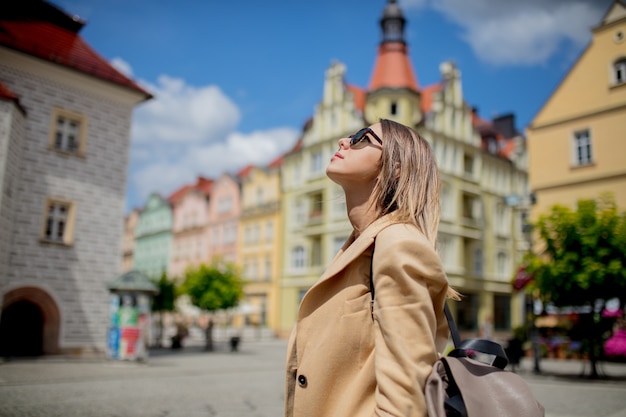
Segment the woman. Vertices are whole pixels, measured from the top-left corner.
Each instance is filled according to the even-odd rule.
[[[426,379],[447,341],[448,331],[443,309],[447,293],[455,294],[449,287],[435,248],[439,216],[439,177],[434,157],[428,143],[410,128],[389,120],[383,120],[339,141],[339,148],[327,168],[327,176],[343,188],[353,233],[325,272],[303,297],[288,347],[285,415],[297,417],[425,416],[426,408],[423,391]],[[370,269],[373,273],[375,299],[371,304]]]

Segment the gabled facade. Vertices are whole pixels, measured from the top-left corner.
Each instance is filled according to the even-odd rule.
[[[172,209],[169,200],[156,193],[152,193],[148,198],[145,207],[140,211],[135,231],[135,246],[133,256],[133,269],[141,272],[153,280],[158,280],[163,273],[167,273],[169,266],[173,239],[172,230]]]
[[[276,332],[278,321],[278,287],[280,275],[281,255],[281,205],[280,172],[282,156],[265,167],[252,166],[245,169],[238,175],[241,180],[241,200],[242,208],[239,226],[238,253],[244,281],[244,298],[240,304],[248,324],[268,327]]]
[[[337,148],[337,139],[352,133],[364,125],[363,108],[357,108],[357,99],[361,93],[359,89],[345,85],[345,65],[335,61],[326,72],[322,100],[317,106],[312,120],[306,125],[296,150],[286,155],[284,160],[281,179],[282,184],[283,246],[280,310],[280,336],[287,336],[294,322],[300,300],[308,288],[316,281],[349,236],[352,230],[346,216],[346,208],[342,189],[326,177],[325,170],[330,158]]]
[[[524,140],[516,131],[509,139],[495,123],[482,121],[483,133],[479,130],[475,111],[464,101],[460,71],[451,61],[440,64],[441,82],[421,88],[412,69],[404,36],[405,20],[397,2],[389,0],[381,19],[382,37],[368,90],[346,84],[344,65],[335,61],[326,72],[322,100],[316,108],[313,118],[306,125],[297,149],[285,156],[282,176],[284,231],[284,250],[281,286],[281,335],[287,335],[293,325],[300,300],[309,287],[316,281],[352,231],[347,218],[343,191],[325,176],[325,169],[337,146],[337,140],[385,117],[413,127],[429,141],[436,155],[442,177],[442,218],[439,236],[439,252],[452,285],[465,295],[463,301],[453,304],[459,326],[465,332],[477,332],[481,323],[492,321],[497,331],[506,332],[523,320],[523,299],[511,295],[511,280],[514,267],[527,246],[521,233],[520,207],[506,205],[507,197],[528,195]],[[493,136],[498,146],[489,151],[487,142]],[[489,135],[487,127],[498,134]]]
[[[34,355],[65,352],[105,354],[109,321],[109,296],[107,285],[119,275],[131,120],[134,106],[152,97],[105,61],[83,41],[79,33],[84,22],[43,1],[5,1],[0,9],[0,130],[0,313],[0,353],[6,355]]]
[[[210,263],[208,256],[210,242],[209,223],[209,207],[213,180],[199,177],[196,183],[190,186],[186,185],[172,195],[169,199],[173,209],[173,222],[172,226],[173,238],[172,252],[169,264],[169,276],[181,282],[187,268]]]
[[[592,40],[532,121],[527,130],[531,188],[536,197],[536,204],[533,208],[533,220],[556,204],[574,206],[579,198],[595,198],[604,192],[613,192],[619,207],[623,210],[626,206],[626,142],[623,137],[626,126],[626,2],[615,0],[600,23],[592,31]]]
[[[230,174],[224,173],[215,181],[212,187],[211,196],[209,207],[209,219],[208,232],[210,235],[210,240],[207,257],[210,261],[217,257],[225,262],[237,264],[239,260],[237,250],[237,244],[239,220],[241,213],[241,196],[240,183],[238,178]]]

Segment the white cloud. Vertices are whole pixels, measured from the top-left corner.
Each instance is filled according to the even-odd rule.
[[[134,77],[133,76],[133,73],[131,65],[120,57],[116,57],[111,60],[110,64],[116,69],[126,76],[130,78]]]
[[[264,166],[294,146],[299,130],[287,127],[281,127],[248,133],[235,131],[241,115],[238,106],[216,86],[211,85],[195,87],[188,85],[183,79],[164,76],[159,77],[157,85],[140,83],[153,93],[155,98],[137,109],[133,121],[128,203],[132,206],[141,206],[152,191],[167,196],[183,185],[193,183],[199,175],[215,179],[225,172],[234,173],[249,164]]]
[[[137,110],[133,126],[132,139],[139,143],[183,143],[211,141],[218,140],[235,128],[240,119],[240,111],[234,102],[221,91],[219,87],[212,85],[197,87],[188,85],[183,79],[162,75],[158,79],[157,85],[152,85],[144,82],[143,85],[154,94],[155,98],[142,106]]]
[[[528,0],[524,2],[515,0],[431,0],[432,7],[441,12],[447,17],[464,28],[463,38],[472,48],[475,54],[483,61],[497,65],[530,65],[545,64],[565,42],[579,50],[590,38],[590,28],[598,23],[610,4],[610,0]]]

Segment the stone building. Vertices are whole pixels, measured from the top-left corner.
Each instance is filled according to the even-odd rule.
[[[62,353],[105,353],[109,316],[109,295],[106,285],[119,275],[131,120],[136,105],[152,96],[101,58],[79,35],[84,22],[46,2],[34,1],[5,1],[0,9],[0,347],[3,355],[32,355]]]

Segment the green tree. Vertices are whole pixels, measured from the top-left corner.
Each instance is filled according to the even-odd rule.
[[[609,299],[619,298],[622,309],[626,300],[626,212],[619,213],[614,198],[610,195],[604,195],[597,199],[582,199],[578,201],[576,210],[556,204],[548,214],[541,215],[534,226],[539,238],[537,253],[530,253],[526,260],[526,271],[534,277],[532,287],[545,303],[550,303],[557,307],[586,307],[590,313],[580,315],[580,328],[582,332],[583,344],[591,362],[591,377],[598,377],[596,364],[602,347],[603,335],[607,329],[600,313]]]
[[[159,316],[158,329],[156,340],[156,346],[161,347],[163,332],[163,316],[164,312],[169,312],[174,311],[175,307],[174,303],[175,301],[175,285],[173,281],[168,278],[166,272],[163,272],[158,281],[155,282],[158,288],[159,292],[152,300],[152,304],[151,308],[153,312],[158,312]]]
[[[234,265],[217,260],[214,260],[210,266],[203,264],[195,268],[188,269],[185,273],[184,281],[180,288],[181,292],[189,295],[191,302],[196,306],[209,312],[214,312],[219,310],[226,309],[236,306],[243,294],[243,282]],[[205,332],[206,338],[206,350],[210,351],[213,350],[212,330],[213,322],[210,318]]]

